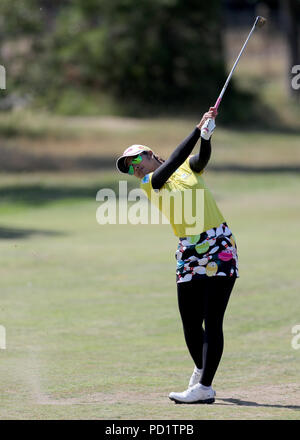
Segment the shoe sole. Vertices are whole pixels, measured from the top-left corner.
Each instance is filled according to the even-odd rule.
[[[169,399],[175,402],[175,404],[211,404],[215,402],[215,399],[213,398],[202,400],[200,400],[192,402],[184,402],[177,400],[174,398],[169,397]]]

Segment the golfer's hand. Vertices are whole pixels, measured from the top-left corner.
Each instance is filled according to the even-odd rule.
[[[216,118],[216,117],[218,113],[216,108],[214,107],[210,107],[209,111],[203,114],[201,121],[197,125],[197,126],[201,131],[201,129],[203,125],[207,119]]]

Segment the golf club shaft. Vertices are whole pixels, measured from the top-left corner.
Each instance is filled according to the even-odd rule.
[[[241,50],[234,64],[221,92],[214,106],[217,110],[219,106],[226,89],[231,78],[235,69],[244,50],[250,38],[256,27],[256,25],[260,17],[257,17],[253,26]]]

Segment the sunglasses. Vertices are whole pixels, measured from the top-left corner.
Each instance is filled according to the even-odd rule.
[[[141,154],[138,155],[138,156],[133,159],[132,160],[131,164],[128,169],[128,174],[133,175],[134,173],[134,169],[133,164],[139,164],[143,159]]]

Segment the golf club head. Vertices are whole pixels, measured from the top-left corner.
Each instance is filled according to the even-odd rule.
[[[255,24],[255,26],[260,27],[262,27],[265,23],[267,21],[266,18],[265,18],[261,16],[257,16]]]

